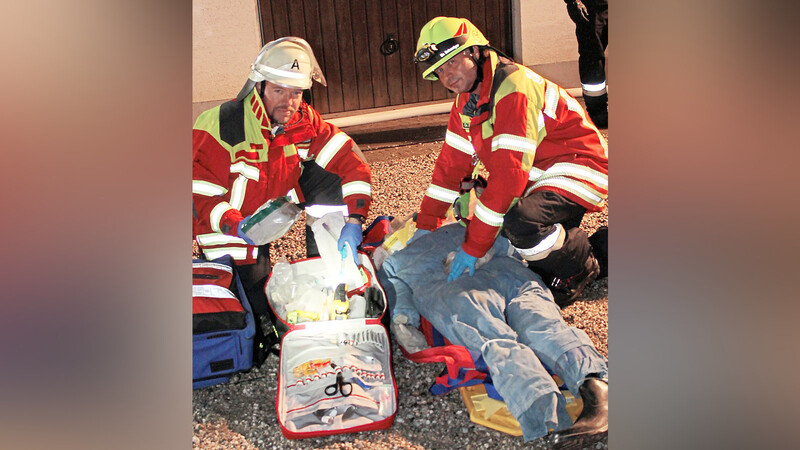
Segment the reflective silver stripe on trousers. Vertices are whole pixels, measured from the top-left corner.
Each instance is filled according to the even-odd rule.
[[[556,224],[554,230],[535,246],[531,248],[527,248],[523,249],[514,247],[526,261],[536,261],[544,259],[552,252],[560,249],[563,245],[566,236],[566,232],[561,224]]]
[[[307,205],[305,209],[306,214],[316,218],[320,218],[326,214],[334,212],[339,212],[344,215],[348,215],[348,209],[347,205]]]
[[[582,84],[582,89],[584,96],[599,96],[605,94],[607,91],[606,82],[604,81],[597,84]]]

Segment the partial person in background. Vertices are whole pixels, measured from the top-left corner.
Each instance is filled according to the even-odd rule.
[[[472,275],[478,259],[484,256],[499,232],[507,237],[532,270],[540,274],[561,307],[568,306],[601,271],[586,234],[579,226],[586,211],[601,211],[605,203],[608,187],[608,148],[605,140],[577,101],[563,88],[510,59],[492,47],[480,31],[468,19],[437,17],[426,24],[420,32],[415,59],[425,79],[440,81],[445,88],[458,94],[452,107],[444,143],[417,217],[417,234],[440,227],[449,207],[459,199],[463,185],[476,178],[483,166],[489,173],[488,184],[478,199],[473,218],[469,222],[464,242],[456,250],[449,277],[452,281],[466,270]]]
[[[576,35],[578,43],[579,59],[579,72],[586,109],[590,117],[598,128],[608,128],[608,112],[607,108],[608,100],[605,65],[605,53],[608,43],[608,0],[565,0],[569,16],[576,25]]]
[[[348,245],[354,256],[362,238],[362,226],[367,217],[371,201],[371,171],[360,150],[350,137],[322,119],[319,113],[303,100],[303,91],[312,87],[312,81],[327,84],[311,48],[305,40],[297,37],[284,37],[266,44],[256,58],[247,81],[235,99],[203,112],[193,127],[193,235],[206,259],[213,259],[229,254],[235,261],[247,294],[263,330],[264,346],[268,349],[278,337],[271,325],[271,312],[263,289],[270,270],[269,244],[257,245],[241,230],[253,213],[268,200],[288,196],[306,210],[307,216],[318,217],[338,210],[347,217],[339,239],[340,252]],[[311,230],[306,228],[307,255],[312,257],[318,254]]]

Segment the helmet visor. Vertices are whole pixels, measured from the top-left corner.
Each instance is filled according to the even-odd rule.
[[[430,67],[442,64],[448,60],[456,53],[459,48],[465,44],[468,38],[468,34],[464,34],[443,41],[438,44],[433,43],[425,45],[417,51],[414,58],[414,62],[420,67],[423,72],[427,71]],[[436,76],[434,72],[430,74]]]

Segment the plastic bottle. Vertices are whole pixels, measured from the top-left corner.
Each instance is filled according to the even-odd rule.
[[[347,291],[347,286],[343,283],[338,285],[334,293],[333,300],[333,311],[331,315],[333,320],[347,319],[350,311],[350,305],[346,295]]]

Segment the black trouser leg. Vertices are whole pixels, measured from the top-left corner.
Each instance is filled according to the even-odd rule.
[[[303,163],[303,170],[299,180],[299,185],[306,201],[298,205],[303,208],[308,205],[344,205],[341,184],[341,178],[337,175],[323,169],[313,161],[307,161]],[[307,257],[319,256],[319,254],[311,227],[307,224],[306,229],[306,251]]]
[[[579,71],[582,84],[597,84],[606,81],[605,66],[605,51],[608,41],[608,7],[606,1],[585,1],[590,17],[590,22],[576,21],[576,36],[578,44],[579,58]]]
[[[559,230],[557,224],[561,224],[565,232],[563,243],[560,248],[552,250],[544,259],[529,262],[529,266],[540,274],[562,278],[567,278],[583,270],[584,264],[589,257],[591,249],[586,233],[579,228],[582,219],[586,211],[584,207],[554,192],[548,191],[536,191],[521,199],[505,216],[502,233],[517,249],[532,249]]]
[[[579,58],[579,68],[580,80],[583,87],[583,97],[588,114],[598,128],[608,128],[608,95],[605,88],[600,88],[606,81],[605,56],[608,40],[608,6],[606,0],[583,0],[589,12],[589,21],[573,20],[576,24],[576,36],[578,44]],[[594,85],[594,88],[587,89],[587,85]]]
[[[271,270],[269,250],[269,244],[259,246],[257,261],[252,264],[237,264],[237,269],[255,317],[256,329],[254,348],[254,365],[260,366],[266,358],[270,349],[280,341],[274,326],[276,320],[265,294],[265,285],[269,274]]]
[[[306,252],[306,256],[310,258],[310,257],[314,257],[319,256],[319,253],[314,235],[314,234],[310,225],[306,225],[305,232]]]

